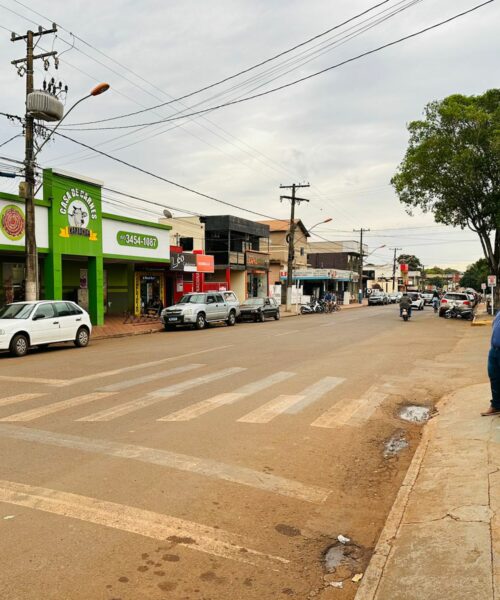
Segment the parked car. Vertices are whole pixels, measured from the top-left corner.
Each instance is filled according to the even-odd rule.
[[[170,330],[180,325],[189,325],[193,326],[197,329],[204,329],[209,323],[220,322],[226,322],[228,326],[233,326],[240,313],[240,307],[235,294],[231,292],[232,296],[228,296],[227,302],[223,294],[229,294],[229,292],[208,292],[206,293],[190,293],[182,296],[178,303],[172,306],[165,308],[161,313],[160,318],[166,330]]]
[[[267,318],[273,318],[276,320],[280,320],[280,309],[276,299],[269,297],[263,297],[261,298],[249,298],[240,305],[240,313],[239,320],[246,320],[246,319],[263,322]]]
[[[388,304],[389,300],[387,295],[385,292],[377,291],[373,291],[370,295],[368,299],[368,305],[384,305]]]
[[[473,306],[473,305],[467,293],[463,292],[447,292],[442,298],[440,303],[439,312],[439,316],[443,317],[445,313],[450,306],[450,304],[454,304],[457,307],[458,311],[470,310]]]
[[[25,301],[5,305],[0,310],[0,350],[9,350],[15,356],[25,356],[31,346],[45,347],[52,343],[72,341],[78,347],[84,347],[88,345],[92,329],[90,318],[87,312],[76,304],[69,301]]]
[[[424,304],[428,305],[432,305],[433,293],[434,292],[425,291],[427,292],[423,292],[421,295],[424,300]]]
[[[412,301],[412,308],[416,308],[418,310],[423,310],[425,305],[424,299],[420,293],[414,292],[409,292],[408,294],[410,297]]]
[[[402,292],[391,292],[390,294],[389,292],[388,298],[390,303],[398,303],[400,299],[402,296]]]

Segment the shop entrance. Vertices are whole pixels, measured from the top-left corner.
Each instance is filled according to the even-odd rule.
[[[263,297],[267,295],[267,271],[248,271],[247,286],[247,297]]]
[[[135,272],[135,294],[134,311],[136,316],[147,314],[159,314],[165,305],[166,300],[165,293],[165,274],[161,272]]]

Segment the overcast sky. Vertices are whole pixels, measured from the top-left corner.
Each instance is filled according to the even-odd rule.
[[[463,267],[481,257],[480,245],[472,232],[436,226],[431,215],[407,216],[388,182],[403,157],[408,139],[406,123],[421,116],[425,103],[454,93],[479,94],[498,85],[500,3],[493,2],[480,10],[426,34],[270,95],[198,116],[137,130],[65,131],[70,136],[159,175],[212,196],[273,217],[286,218],[290,207],[279,202],[279,185],[309,181],[312,187],[299,193],[311,201],[297,209],[307,228],[331,216],[332,221],[314,229],[327,239],[353,239],[352,228],[371,228],[366,237],[375,263],[390,260],[392,246],[419,257],[424,264]],[[48,26],[53,19],[64,28],[57,36],[43,36],[36,51],[57,50],[61,53],[59,70],[44,71],[40,60],[35,75],[36,88],[52,76],[69,86],[68,108],[99,81],[108,81],[112,88],[104,95],[86,100],[67,118],[67,124],[103,119],[154,106],[216,82],[321,33],[376,4],[376,0],[197,0],[105,0],[21,0],[46,18],[37,15],[14,0],[0,0],[0,26],[20,33],[39,24]],[[145,123],[166,118],[190,107],[207,108],[239,97],[260,92],[305,76],[430,25],[479,4],[481,0],[390,0],[371,13],[261,68],[183,101],[127,118],[96,125],[100,127]],[[46,146],[40,156],[40,165],[57,167],[104,180],[106,186],[164,204],[206,214],[234,214],[253,219],[259,218],[183,191],[59,138]],[[24,81],[9,62],[24,55],[24,43],[11,43],[6,29],[0,29],[0,111],[22,114],[24,99]],[[157,219],[162,209],[141,204],[149,213],[107,203],[106,209],[148,219]],[[0,148],[0,156],[23,160],[23,141],[21,137]],[[0,145],[20,130],[0,116]],[[362,27],[400,8],[405,10],[362,33]],[[13,192],[18,185],[13,180],[0,178],[0,191]]]

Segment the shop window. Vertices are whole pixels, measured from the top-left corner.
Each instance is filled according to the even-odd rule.
[[[180,237],[179,245],[183,248],[183,251],[193,251],[194,247],[194,244],[193,239],[195,238],[189,237]]]

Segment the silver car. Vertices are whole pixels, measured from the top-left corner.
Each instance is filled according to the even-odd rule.
[[[443,317],[448,308],[449,308],[454,304],[459,311],[470,310],[474,307],[467,293],[457,292],[447,292],[442,298],[440,302],[439,312],[439,316]]]
[[[164,309],[161,313],[160,317],[165,329],[170,330],[180,325],[189,325],[193,326],[197,329],[204,329],[209,323],[222,322],[226,322],[228,326],[233,326],[240,312],[239,303],[234,293],[226,299],[223,294],[229,294],[229,292],[207,292],[205,293],[194,293],[186,294],[181,298],[177,304]]]

